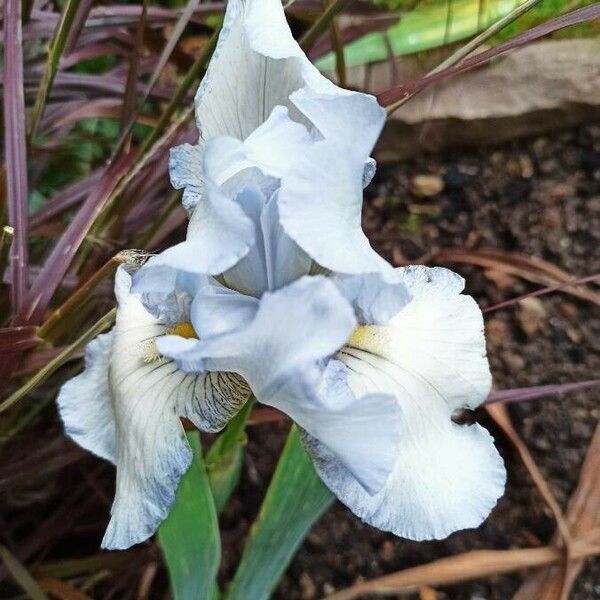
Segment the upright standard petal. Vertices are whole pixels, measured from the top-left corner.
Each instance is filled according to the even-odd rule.
[[[229,0],[223,27],[216,50],[196,96],[196,116],[202,140],[208,140],[219,135],[228,135],[243,140],[260,125],[265,122],[274,107],[278,105],[291,107],[289,97],[292,92],[306,85],[319,92],[346,93],[323,77],[307,58],[293,38],[285,17],[280,0]]]
[[[505,480],[505,469],[489,434],[478,425],[462,426],[451,421],[452,412],[459,407],[475,407],[483,401],[489,391],[491,380],[486,358],[481,312],[470,297],[461,295],[462,280],[448,270],[415,267],[397,270],[413,298],[386,324],[359,327],[338,357],[349,369],[348,385],[357,396],[372,393],[394,395],[402,414],[399,447],[392,473],[381,491],[374,495],[366,494],[355,478],[327,448],[309,437],[307,443],[322,479],[350,509],[368,523],[406,538],[418,540],[442,538],[457,530],[477,526],[485,519],[503,492]]]
[[[198,371],[208,369],[238,372],[247,381],[259,401],[284,411],[302,427],[328,447],[349,470],[367,493],[373,493],[383,485],[393,464],[399,425],[399,407],[392,396],[377,393],[355,398],[346,384],[347,368],[339,362],[331,361],[325,368],[324,361],[345,343],[356,324],[351,308],[331,282],[322,277],[305,277],[273,293],[264,293],[255,317],[249,325],[232,333],[210,339],[190,340],[174,340],[168,337],[158,340],[159,351],[177,360],[183,368]]]
[[[364,233],[361,226],[363,166],[367,156],[352,153],[347,146],[334,141],[324,140],[315,143],[310,153],[301,157],[282,180],[279,196],[279,209],[282,226],[291,238],[320,265],[332,271],[345,274],[380,273],[386,277],[391,277],[393,271],[389,264],[374,251]]]
[[[111,519],[103,541],[103,547],[112,549],[128,547],[149,537],[166,516],[174,500],[178,481],[190,464],[191,454],[179,417],[184,415],[200,428],[211,431],[221,429],[247,398],[248,387],[238,375],[215,373],[193,375],[180,371],[174,362],[158,357],[154,340],[171,330],[146,310],[139,299],[130,292],[132,278],[123,266],[117,270],[115,289],[118,302],[117,320],[111,334],[97,339],[88,346],[88,358],[85,372],[63,386],[58,401],[68,432],[77,442],[117,464],[117,479],[115,499],[111,511]]]
[[[190,272],[214,275],[219,274],[233,266],[249,252],[255,241],[256,232],[253,224],[241,206],[247,198],[232,199],[208,178],[205,182],[206,193],[196,206],[193,212],[188,229],[186,241],[167,249],[155,258],[155,263]],[[245,197],[261,193],[253,188],[245,188],[238,194]]]

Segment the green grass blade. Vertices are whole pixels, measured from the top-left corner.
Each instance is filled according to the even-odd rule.
[[[245,432],[245,427],[255,399],[250,398],[239,412],[231,421],[225,430],[212,445],[206,456],[205,463],[217,513],[221,513],[239,481],[243,462],[244,448],[247,440]]]
[[[238,569],[225,596],[226,600],[262,600],[270,597],[296,550],[315,522],[331,504],[333,496],[316,474],[310,458],[302,446],[298,429],[293,425],[257,518],[251,529]]]
[[[451,0],[447,3],[424,6],[402,15],[400,20],[389,28],[385,33],[371,33],[345,46],[346,67],[361,65],[385,60],[389,58],[390,48],[393,55],[398,56],[428,50],[465,39],[486,29],[520,5],[525,0],[491,0],[482,4],[480,0]],[[316,62],[318,68],[332,71],[335,67],[335,56],[331,53]]]
[[[31,600],[50,600],[44,592],[35,580],[27,570],[5,546],[0,546],[0,558],[13,578],[23,590]]]
[[[49,47],[48,56],[44,73],[42,77],[33,109],[29,135],[30,142],[34,140],[39,123],[41,119],[50,90],[59,65],[60,58],[68,38],[75,15],[79,6],[80,0],[66,0],[61,16],[60,20]]]
[[[216,576],[220,560],[221,544],[217,516],[202,455],[202,451],[199,433],[195,431],[186,434],[195,456],[192,465],[181,481],[173,509],[159,529],[159,538],[170,578],[172,591],[175,600],[196,600],[214,598],[217,591]]]

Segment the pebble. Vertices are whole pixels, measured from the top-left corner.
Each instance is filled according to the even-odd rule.
[[[411,180],[410,187],[411,191],[415,196],[422,197],[430,197],[435,196],[442,192],[444,188],[444,181],[438,174],[423,174],[414,176]]]

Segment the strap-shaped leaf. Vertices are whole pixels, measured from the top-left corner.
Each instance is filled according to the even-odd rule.
[[[244,450],[247,440],[245,429],[246,424],[254,403],[255,398],[251,397],[240,411],[231,421],[225,430],[212,445],[206,455],[205,462],[217,514],[221,514],[231,495],[237,486],[240,478],[243,462]]]
[[[170,577],[172,590],[175,600],[196,600],[216,597],[217,588],[216,576],[220,561],[221,545],[217,515],[203,459],[199,433],[195,431],[186,434],[193,451],[194,457],[191,467],[181,480],[173,509],[159,529],[159,538]]]
[[[261,600],[269,598],[296,550],[315,522],[331,504],[333,496],[317,475],[310,459],[301,444],[299,430],[293,425],[257,518],[252,527],[237,571],[225,596],[226,600]]]

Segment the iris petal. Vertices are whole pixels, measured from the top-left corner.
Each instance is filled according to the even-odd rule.
[[[349,343],[337,356],[349,369],[348,385],[356,396],[378,393],[393,396],[401,410],[402,417],[394,468],[383,489],[374,495],[367,494],[355,477],[322,443],[310,436],[307,441],[318,471],[325,482],[339,498],[366,522],[404,537],[417,540],[442,538],[457,530],[479,525],[487,516],[503,492],[506,470],[489,434],[478,425],[460,426],[451,421],[452,412],[459,407],[473,408],[483,402],[489,391],[491,380],[486,358],[482,315],[472,298],[460,294],[464,282],[448,270],[413,267],[396,271],[398,277],[406,286],[411,298],[396,315],[383,324],[363,326],[354,333]]]

